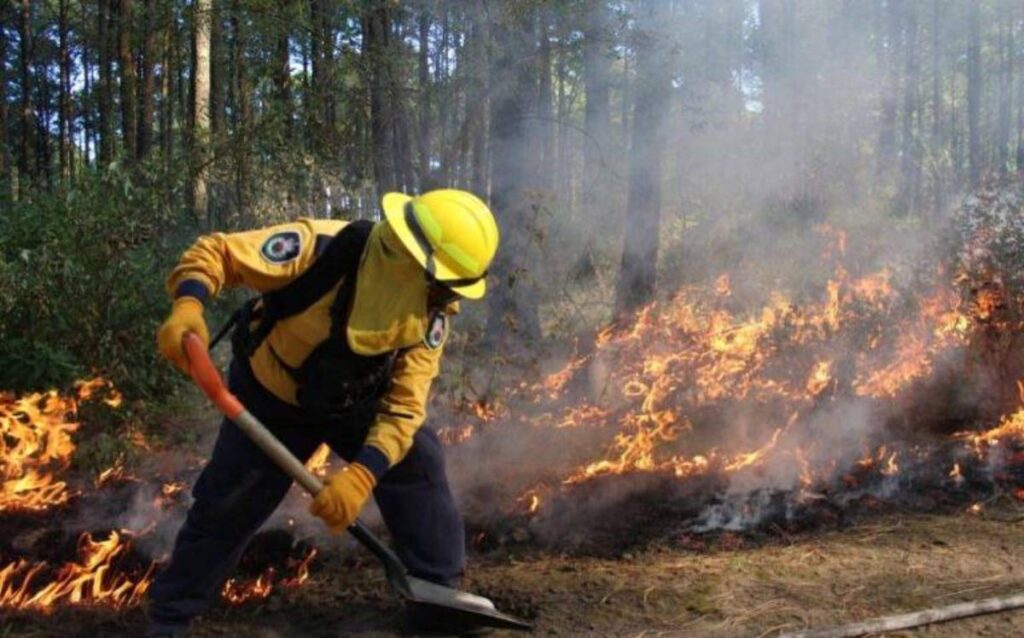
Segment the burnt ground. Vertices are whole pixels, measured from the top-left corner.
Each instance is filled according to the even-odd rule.
[[[1024,590],[1024,569],[1018,559],[1024,552],[1024,517],[1015,506],[987,507],[982,513],[930,515],[895,511],[870,516],[842,530],[819,530],[755,539],[730,535],[665,538],[616,557],[575,556],[538,550],[499,550],[473,555],[466,588],[492,597],[501,609],[535,619],[535,635],[548,636],[772,636],[786,630],[829,625]],[[269,599],[239,607],[220,607],[196,623],[196,637],[241,636],[259,638],[411,635],[403,630],[398,605],[389,597],[378,569],[366,558],[327,551],[315,561],[310,582],[300,588],[275,592]],[[0,636],[48,637],[53,636],[110,637],[139,635],[143,628],[141,611],[73,610],[43,616],[21,615],[0,620]],[[915,636],[1024,636],[1024,610],[980,617],[892,635]]]

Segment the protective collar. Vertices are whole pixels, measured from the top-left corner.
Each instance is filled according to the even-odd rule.
[[[405,250],[397,236],[385,221],[373,227],[358,270],[352,308],[347,325],[347,337],[349,345],[356,353],[368,356],[412,346],[423,341],[427,332],[430,313],[428,306],[428,283],[423,274],[423,267]],[[457,312],[457,304],[450,304],[446,312]]]

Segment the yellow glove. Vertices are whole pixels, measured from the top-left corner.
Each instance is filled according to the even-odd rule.
[[[370,470],[358,463],[352,463],[328,478],[323,489],[316,495],[310,506],[310,512],[314,515],[320,517],[334,533],[341,533],[355,521],[376,484],[376,480]]]
[[[160,353],[183,372],[188,373],[188,363],[182,342],[184,335],[190,331],[195,332],[206,346],[209,342],[209,334],[203,315],[203,304],[193,297],[184,296],[174,302],[171,313],[159,330],[157,337]]]

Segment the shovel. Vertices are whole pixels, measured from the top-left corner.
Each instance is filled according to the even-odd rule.
[[[533,629],[529,623],[497,611],[492,601],[484,597],[446,587],[409,575],[398,557],[360,521],[356,520],[347,530],[382,563],[389,584],[394,594],[409,603],[440,614],[446,625],[463,631],[486,627],[526,630]],[[314,496],[323,489],[323,484],[227,389],[204,344],[195,333],[187,333],[182,341],[189,361],[189,372],[193,379],[221,412],[234,423],[284,471],[309,493]]]

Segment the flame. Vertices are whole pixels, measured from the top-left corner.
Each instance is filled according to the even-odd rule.
[[[81,401],[101,400],[112,409],[122,405],[121,395],[104,379],[76,382],[74,395],[62,395],[54,391],[17,396],[0,392],[0,469],[3,479],[0,510],[20,510],[41,511],[65,505],[73,494],[64,481],[58,479],[59,473],[67,468],[76,447],[71,436],[80,426],[75,420]],[[102,606],[118,609],[139,605],[150,585],[156,565],[153,561],[143,570],[134,570],[125,563],[131,553],[133,533],[112,531],[101,540],[88,533],[81,534],[78,543],[78,559],[58,566],[44,561],[16,560],[0,566],[0,608],[49,612],[60,606]],[[233,604],[267,597],[275,587],[296,587],[308,581],[310,564],[316,555],[314,547],[300,560],[288,560],[288,570],[292,575],[279,579],[271,566],[255,579],[229,579],[222,589],[223,599]],[[169,506],[187,487],[182,481],[166,481],[161,486],[154,503],[159,510]],[[114,482],[132,478],[120,460],[98,474],[94,482],[95,488],[102,488]],[[310,461],[310,469],[322,473],[328,465],[329,448],[322,446]],[[147,533],[157,527],[154,519],[142,533]],[[144,449],[147,445],[144,438],[133,437]]]
[[[815,229],[824,240],[823,256],[833,260],[830,278],[815,291],[796,295],[780,289],[767,294],[760,306],[736,312],[731,274],[720,274],[708,287],[685,286],[669,298],[640,309],[629,322],[619,320],[598,332],[593,349],[571,357],[560,369],[535,383],[523,383],[501,408],[503,420],[530,426],[567,429],[584,427],[607,433],[606,451],[566,472],[559,480],[561,490],[604,476],[638,472],[660,472],[684,479],[713,472],[728,475],[793,465],[794,487],[809,493],[826,487],[818,482],[841,477],[851,486],[900,474],[909,450],[873,444],[863,460],[852,467],[839,467],[841,457],[819,447],[817,428],[843,426],[818,417],[823,406],[840,399],[856,397],[897,406],[935,372],[937,362],[970,344],[978,329],[978,318],[999,305],[984,295],[966,306],[961,298],[962,283],[941,269],[915,281],[915,287],[897,287],[898,278],[887,268],[864,272],[840,262],[848,252],[848,237],[842,229],[822,225]],[[766,415],[751,427],[738,427],[744,434],[709,448],[693,436],[694,423],[707,424],[707,413],[729,415],[738,408],[739,413]],[[980,448],[1009,437],[1024,438],[1024,407],[989,432],[962,435]],[[580,375],[589,375],[591,393],[578,393]],[[533,491],[522,495],[522,508],[529,509]],[[478,419],[494,421],[495,414],[478,411]],[[474,433],[468,430],[449,439],[457,442]]]
[[[442,442],[448,445],[455,445],[467,440],[472,437],[476,429],[473,424],[469,424],[459,427],[448,427],[442,428],[438,431],[438,435]]]
[[[225,583],[221,592],[222,598],[230,604],[238,605],[253,599],[261,599],[269,596],[273,588],[274,568],[269,568],[265,572],[252,581],[239,581],[234,578],[229,578]]]
[[[953,480],[956,485],[960,485],[964,480],[959,463],[955,463],[948,474],[948,476]]]
[[[35,588],[35,582],[49,567],[48,563],[19,560],[0,568],[0,608],[51,611],[57,604],[76,605],[102,605],[118,608],[136,605],[141,601],[151,582],[154,565],[150,565],[142,576],[134,580],[122,573],[115,573],[113,563],[130,549],[130,540],[122,540],[120,533],[112,532],[106,540],[97,541],[87,532],[79,538],[79,561],[65,564],[57,570],[57,575],[43,587]]]
[[[772,439],[763,447],[749,453],[740,454],[725,466],[725,470],[729,472],[735,472],[754,465],[760,462],[771,451],[775,448],[782,430],[778,428],[773,435]]]
[[[321,444],[314,452],[305,465],[308,470],[314,474],[322,478],[326,475],[329,469],[329,465],[331,450],[326,444]]]
[[[101,391],[107,395],[103,400],[109,407],[118,407],[122,401],[121,396],[106,379],[98,378],[76,383],[74,395],[62,395],[54,390],[17,397],[9,393],[0,392],[0,479],[4,480],[0,488],[0,511],[17,510],[42,511],[66,503],[71,496],[66,483],[58,479],[55,474],[67,468],[75,448],[72,435],[80,426],[74,419],[81,402],[92,399]]]
[[[547,394],[566,385],[568,372],[582,370],[598,357],[607,356],[618,362],[613,377],[621,379],[617,396],[634,407],[616,412],[587,401],[568,405],[559,416],[537,418],[533,424],[578,427],[583,425],[614,428],[613,454],[580,467],[563,481],[570,485],[602,475],[638,471],[670,471],[682,477],[715,466],[731,473],[758,463],[775,449],[782,428],[774,428],[772,437],[751,451],[725,455],[714,449],[698,455],[658,457],[659,450],[666,449],[691,427],[682,412],[727,401],[787,402],[795,415],[836,383],[837,360],[830,355],[808,363],[801,378],[774,363],[782,354],[831,348],[836,336],[861,333],[865,321],[875,321],[891,312],[896,294],[886,269],[857,278],[838,265],[818,304],[795,305],[783,294],[774,292],[762,310],[740,318],[700,298],[699,290],[683,291],[656,313],[654,303],[637,314],[635,323],[624,329],[608,328],[597,337],[598,351],[572,361],[559,372],[532,387],[534,392]],[[856,359],[852,384],[855,395],[892,398],[929,372],[936,353],[963,343],[962,317],[954,306],[955,297],[940,286],[939,291],[923,298],[919,318],[896,331],[892,358],[888,361],[874,354]],[[899,468],[895,457],[885,460],[885,471],[895,474]],[[728,277],[716,280],[715,296],[727,290]],[[878,349],[883,335],[873,334],[866,350]],[[846,251],[843,235],[831,230],[840,252]],[[811,471],[805,465],[801,471],[806,480]],[[782,453],[797,455],[791,447]]]
[[[828,387],[831,381],[832,377],[831,371],[832,367],[832,362],[828,360],[822,360],[815,364],[805,386],[807,394],[815,396],[819,394]]]
[[[222,598],[231,605],[239,605],[250,601],[264,599],[270,596],[275,587],[288,588],[298,587],[309,580],[309,565],[317,554],[317,550],[313,548],[299,561],[290,560],[295,575],[277,580],[275,567],[269,567],[256,578],[243,580],[232,578],[228,579],[224,584],[221,591]]]
[[[719,276],[716,280],[714,286],[714,292],[717,297],[726,297],[731,296],[731,280],[729,274],[726,273]]]
[[[959,432],[956,437],[967,442],[980,454],[985,448],[998,446],[1002,440],[1011,440],[1024,438],[1024,407],[1011,414],[1004,417],[996,427],[980,432]]]
[[[487,422],[494,421],[508,414],[507,407],[501,402],[495,399],[490,401],[478,401],[471,404],[471,411],[482,421]]]
[[[519,502],[525,511],[527,515],[532,515],[538,512],[541,504],[541,499],[538,489],[528,491],[518,498]]]
[[[885,476],[895,476],[899,471],[899,467],[897,460],[898,452],[892,452],[885,461],[885,465],[879,471]]]
[[[98,474],[94,484],[98,488],[111,484],[139,480],[125,469],[123,459],[119,458],[112,466],[103,470]]]

